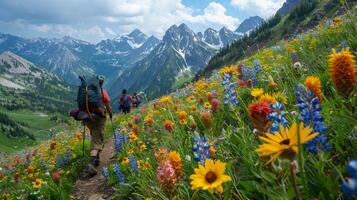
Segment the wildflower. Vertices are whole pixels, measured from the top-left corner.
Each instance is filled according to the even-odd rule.
[[[158,103],[168,105],[168,104],[172,104],[173,102],[172,101],[172,97],[170,96],[162,96],[158,101]]]
[[[41,187],[45,182],[41,179],[37,179],[33,182],[32,183],[32,187],[35,189],[37,189]]]
[[[197,112],[198,110],[197,106],[193,105],[190,107],[191,112]]]
[[[192,130],[195,130],[197,127],[197,125],[193,117],[191,116],[189,117],[190,123],[190,125],[189,125]]]
[[[121,133],[115,132],[114,135],[115,136],[114,139],[114,144],[115,150],[116,152],[120,152],[125,141],[124,135]]]
[[[153,126],[153,119],[150,117],[146,117],[144,120],[145,125],[149,126],[149,127]]]
[[[279,132],[279,128],[281,124],[284,128],[288,125],[288,121],[285,118],[287,114],[284,111],[285,107],[284,104],[282,104],[278,102],[274,103],[276,104],[271,104],[270,107],[272,111],[273,112],[269,113],[269,118],[272,123],[270,132],[273,134],[275,133],[273,132]]]
[[[206,159],[211,157],[210,150],[209,152],[210,147],[205,136],[200,136],[196,133],[195,132],[195,136],[193,140],[194,142],[192,149],[194,156],[194,160],[203,164]]]
[[[20,174],[19,173],[15,173],[14,175],[14,179],[15,183],[18,183],[20,179]]]
[[[265,102],[269,104],[272,104],[276,102],[276,99],[272,96],[268,94],[265,94],[261,96],[260,97],[258,101],[261,102]]]
[[[180,120],[188,118],[187,117],[187,113],[185,111],[181,111],[178,113],[179,117]]]
[[[57,184],[60,182],[61,175],[61,171],[59,170],[52,172],[51,175],[52,180]]]
[[[254,97],[258,97],[264,94],[264,90],[261,88],[253,88],[251,91],[251,95]]]
[[[123,184],[124,183],[126,182],[125,179],[124,175],[121,170],[120,166],[118,164],[114,164],[113,169],[114,172],[117,178],[118,182]]]
[[[138,170],[138,165],[136,160],[134,156],[132,155],[131,155],[127,158],[129,158],[129,163],[131,167],[135,174],[136,172],[136,175],[139,171]]]
[[[32,174],[33,172],[33,167],[32,166],[28,166],[27,168],[27,172],[28,174]],[[0,169],[0,171],[1,171],[1,170]]]
[[[175,172],[177,178],[181,176],[182,172],[182,161],[180,155],[180,154],[175,151],[171,151],[168,155],[168,159],[173,168],[174,168]]]
[[[335,86],[338,91],[339,92],[347,98],[354,89],[356,83],[356,79],[355,74],[357,70],[356,69],[354,57],[350,52],[348,48],[347,49],[343,49],[340,53],[336,53],[336,52],[335,48],[329,58],[329,68],[332,79]]]
[[[207,111],[202,111],[200,114],[200,118],[202,122],[205,126],[207,128],[211,127],[211,126],[213,122],[212,115],[213,114]]]
[[[250,67],[248,67],[248,69],[250,76],[251,81],[252,79],[253,85],[254,86],[258,84],[258,80],[256,75],[255,72],[254,68]]]
[[[346,180],[348,181],[343,181],[341,185],[342,190],[346,195],[351,196],[357,196],[357,160],[353,160],[349,162],[347,166],[347,171],[352,175],[351,177]]]
[[[164,148],[160,148],[159,150],[155,152],[155,157],[158,163],[161,163],[165,161],[167,157],[169,152],[168,151],[168,150]]]
[[[288,103],[288,97],[281,92],[275,92],[277,93],[273,93],[273,97],[276,101],[281,103],[286,104]]]
[[[198,168],[194,169],[195,173],[194,174],[190,176],[191,182],[191,189],[194,190],[199,189],[208,190],[212,193],[216,190],[222,194],[223,190],[222,184],[226,182],[231,181],[231,177],[227,175],[224,174],[226,166],[226,164],[221,162],[220,160],[215,161],[208,159],[207,159],[205,163],[205,166],[201,165],[198,166]]]
[[[140,122],[140,116],[139,115],[135,115],[133,118],[133,120],[135,124],[139,124]]]
[[[135,133],[133,132],[129,132],[128,134],[130,141],[136,141],[137,139],[137,137]]]
[[[168,191],[173,189],[177,181],[175,171],[170,161],[167,160],[160,164],[157,170],[157,177],[159,182],[161,186],[164,190]]]
[[[187,98],[187,102],[190,103],[194,103],[196,100],[194,96],[190,96]]]
[[[242,65],[238,67],[241,75],[242,75],[242,79],[245,81],[246,81],[250,78],[249,77],[247,70],[247,67],[246,69],[245,65]]]
[[[212,106],[209,102],[205,102],[204,104],[204,108],[207,110],[209,110],[213,107]]]
[[[134,153],[134,150],[133,149],[129,149],[128,152],[129,156],[130,155]]]
[[[212,112],[213,113],[214,113],[218,110],[219,106],[219,100],[215,98],[216,99],[212,99],[211,101],[212,109],[211,108]]]
[[[186,119],[182,119],[178,122],[182,125],[186,125],[187,124],[187,120]]]
[[[267,157],[271,156],[271,159],[267,162],[269,163],[275,160],[279,157],[286,157],[292,159],[298,152],[298,136],[300,136],[300,143],[303,144],[315,138],[318,134],[317,132],[311,133],[313,129],[304,127],[304,123],[300,123],[299,126],[294,122],[290,128],[285,128],[280,124],[280,132],[275,132],[274,134],[266,133],[265,136],[260,136],[259,138],[266,143],[260,145],[256,150],[260,155],[262,157]]]
[[[106,181],[110,180],[109,179],[109,171],[107,167],[103,167],[102,174]]]
[[[277,87],[277,83],[276,83],[271,75],[269,75],[268,78],[268,83],[269,87],[273,88]]]
[[[315,76],[308,76],[305,80],[305,86],[311,91],[318,97],[320,102],[323,100],[321,89],[321,83],[319,78]]]
[[[128,157],[126,157],[122,159],[121,163],[123,166],[127,166],[129,164],[129,160]]]
[[[298,101],[298,108],[300,111],[300,120],[309,126],[313,127],[313,132],[317,132],[320,134],[312,140],[306,143],[305,145],[309,151],[313,153],[317,153],[320,147],[329,152],[331,148],[327,140],[325,133],[328,129],[325,125],[324,120],[320,112],[322,109],[319,103],[319,99],[315,95],[315,94],[301,85],[299,85],[296,90],[296,94]]]
[[[249,113],[254,127],[262,133],[266,131],[268,127],[269,123],[269,119],[268,117],[271,111],[271,110],[268,103],[264,102],[257,102],[255,103],[251,103],[248,107]]]
[[[211,160],[212,159],[214,159],[216,153],[216,149],[212,146],[210,146],[209,151]]]
[[[52,140],[50,143],[50,150],[54,150],[56,148],[56,144],[57,144],[55,140]]]
[[[263,71],[259,61],[258,60],[254,60],[253,63],[254,67],[258,74],[259,72],[259,74],[262,73],[263,73]]]
[[[211,92],[207,92],[206,95],[208,101],[211,101],[212,99],[212,93]]]
[[[165,120],[164,125],[165,129],[169,131],[170,132],[173,130],[174,126],[173,122],[169,120]]]
[[[138,168],[141,170],[146,170],[150,168],[151,167],[149,163],[146,161],[142,160],[138,160]]]

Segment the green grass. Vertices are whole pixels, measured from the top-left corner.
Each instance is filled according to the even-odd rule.
[[[37,144],[41,141],[46,140],[51,138],[53,133],[55,133],[62,129],[63,129],[63,124],[57,124],[49,119],[51,117],[43,113],[24,110],[22,111],[9,111],[2,108],[1,107],[0,112],[6,113],[10,118],[19,123],[23,123],[25,125],[24,128],[26,131],[34,135],[36,139],[36,141],[31,140],[26,138],[9,138],[5,136],[5,133],[0,133],[0,151],[9,152],[14,152],[22,149],[28,147],[33,146]],[[48,130],[53,129],[52,133]]]

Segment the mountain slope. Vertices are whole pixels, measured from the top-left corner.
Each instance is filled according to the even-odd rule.
[[[187,76],[191,76],[208,63],[209,58],[218,50],[203,41],[187,26],[185,24],[181,24],[178,28],[176,25],[170,27],[163,38],[163,40],[149,55],[139,62],[133,67],[125,71],[111,87],[110,91],[116,95],[118,95],[120,90],[126,88],[131,92],[144,90],[150,98],[171,91],[173,86],[176,81]]]
[[[245,34],[248,33],[259,26],[264,22],[264,19],[258,16],[254,16],[246,19],[241,23],[235,31],[236,32],[241,34]]]
[[[40,123],[53,124],[61,122],[67,114],[70,108],[74,107],[75,89],[60,80],[57,76],[17,55],[11,52],[4,52],[0,54],[0,106],[1,104],[0,112],[1,116],[0,125],[0,135],[6,133],[7,137],[28,137],[34,139],[38,137],[44,137],[33,133],[37,130],[34,124]],[[21,120],[27,116],[32,116],[32,123],[30,124]],[[51,136],[47,134],[46,138]]]
[[[206,67],[196,75],[195,79],[199,79],[200,76],[208,76],[214,70],[226,65],[234,64],[238,60],[246,56],[250,56],[259,49],[265,46],[274,44],[277,41],[295,36],[317,25],[323,17],[327,18],[336,14],[336,12],[344,12],[343,7],[339,7],[339,3],[334,0],[324,0],[320,1],[316,0],[301,0],[300,4],[286,16],[282,17],[278,13],[273,17],[265,22],[257,29],[251,32],[249,36],[245,36],[235,42],[227,48],[224,48],[211,59]]]

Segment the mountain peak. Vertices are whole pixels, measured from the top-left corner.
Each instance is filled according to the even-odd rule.
[[[264,21],[264,19],[258,16],[251,16],[243,21],[236,30],[235,32],[242,33],[244,34],[247,33],[261,25]]]
[[[183,30],[187,32],[191,32],[192,30],[184,23],[182,23],[178,28],[181,30]]]
[[[142,31],[138,29],[135,29],[130,33],[127,35],[134,38],[142,37],[143,38],[147,38],[147,35],[142,32]]]
[[[277,12],[279,14],[283,16],[287,15],[290,11],[296,7],[300,2],[300,0],[286,0],[286,1],[283,5]]]

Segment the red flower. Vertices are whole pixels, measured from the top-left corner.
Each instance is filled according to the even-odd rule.
[[[254,102],[256,103],[251,103],[248,108],[252,122],[254,127],[262,133],[266,132],[268,127],[269,127],[269,119],[268,117],[271,112],[271,110],[268,103],[264,102]]]
[[[219,100],[217,99],[212,99],[211,103],[212,107],[212,112],[214,113],[218,110],[219,106]]]
[[[239,80],[237,81],[237,85],[239,85],[241,87],[247,87],[247,85],[245,81],[243,80]]]
[[[140,116],[139,115],[135,115],[133,118],[133,120],[135,124],[139,124],[140,122]]]
[[[204,100],[201,96],[199,99],[199,102],[201,105],[204,104]]]
[[[173,130],[174,126],[173,122],[169,120],[165,120],[164,125],[165,129],[169,131],[170,132]]]
[[[57,184],[59,183],[61,176],[61,172],[59,171],[54,171],[56,172],[52,172],[51,175],[53,181]]]

